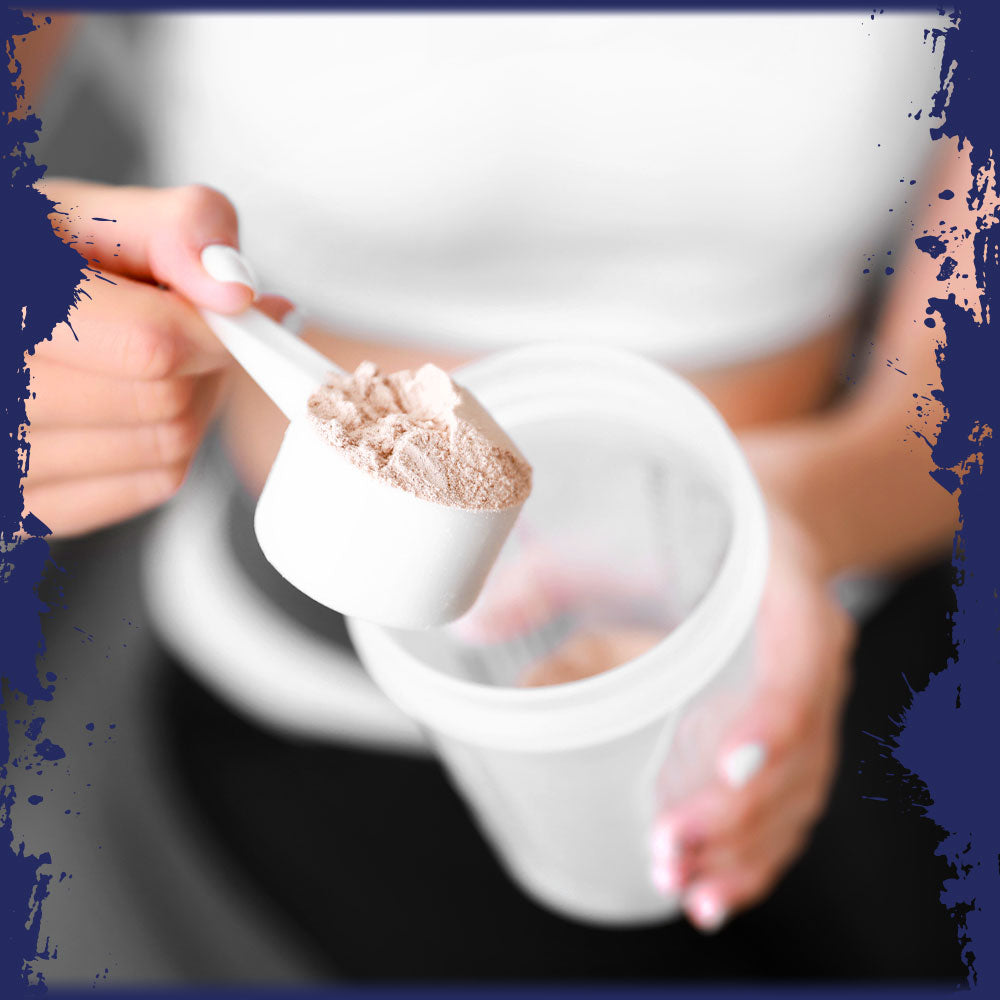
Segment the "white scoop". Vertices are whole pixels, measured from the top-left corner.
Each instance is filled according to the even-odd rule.
[[[352,464],[338,449],[323,440],[307,418],[307,399],[338,366],[262,313],[252,308],[235,317],[201,311],[206,323],[244,369],[276,403],[291,421],[257,504],[254,523],[257,539],[266,558],[287,581],[316,601],[343,614],[392,627],[417,629],[440,625],[460,617],[472,606],[519,512],[521,504],[501,510],[464,509],[435,503],[383,482]],[[517,456],[519,451],[482,408],[476,405],[476,417]]]

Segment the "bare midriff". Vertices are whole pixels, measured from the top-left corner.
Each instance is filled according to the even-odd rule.
[[[735,431],[793,420],[826,407],[842,384],[857,319],[852,313],[818,331],[791,348],[743,363],[697,371],[680,371],[709,397]],[[287,421],[248,377],[241,372],[234,374],[234,386],[224,420],[227,442],[240,475],[252,491],[259,491],[280,444]],[[375,362],[383,372],[414,369],[429,361],[448,371],[478,356],[474,353],[460,354],[382,342],[309,328],[303,338],[334,359],[339,366],[351,372],[366,359]]]

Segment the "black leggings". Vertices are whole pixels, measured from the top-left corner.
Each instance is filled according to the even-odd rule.
[[[532,979],[657,980],[728,979],[932,979],[954,984],[965,979],[954,922],[938,899],[947,864],[933,855],[938,832],[919,810],[920,785],[900,783],[899,769],[875,737],[889,737],[912,684],[916,689],[945,664],[950,648],[946,614],[951,602],[949,568],[941,566],[911,578],[863,630],[856,660],[856,684],[845,718],[843,756],[831,803],[805,855],[786,876],[770,899],[709,938],[680,923],[647,930],[609,930],[577,925],[545,911],[526,898],[503,874],[437,762],[281,739],[233,715],[175,663],[166,662],[162,682],[170,759],[211,834],[335,975],[360,980]]]

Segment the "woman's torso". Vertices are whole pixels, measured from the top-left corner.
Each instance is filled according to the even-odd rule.
[[[935,87],[934,59],[921,28],[935,17],[669,15],[651,16],[464,16],[175,17],[162,20],[149,76],[159,82],[149,119],[160,183],[210,182],[232,197],[241,214],[241,242],[269,288],[292,296],[319,320],[310,333],[345,368],[369,357],[391,370],[433,360],[446,366],[495,348],[537,339],[600,341],[642,351],[692,375],[735,426],[778,420],[822,406],[843,366],[859,303],[869,289],[866,258],[888,250],[893,229],[929,146],[926,124],[909,118]],[[261,485],[286,423],[249,380],[241,379],[227,411],[230,451],[246,483]],[[212,634],[218,647],[200,659],[206,677],[218,677],[218,660],[238,637]],[[160,623],[164,635],[185,634],[185,621]],[[251,617],[244,608],[230,616],[244,632]],[[181,538],[201,523],[193,510]],[[246,689],[245,665],[240,661],[238,687]]]
[[[155,85],[149,121],[160,182],[209,182],[231,197],[240,211],[243,245],[270,289],[292,296],[327,332],[316,340],[345,367],[366,356],[392,369],[434,359],[446,365],[504,346],[549,339],[609,343],[646,353],[692,376],[736,427],[792,417],[824,405],[841,375],[859,304],[872,285],[862,272],[887,251],[930,148],[927,123],[914,118],[936,85],[936,57],[924,32],[937,15],[667,13],[648,15],[174,15],[159,22],[148,70]],[[257,392],[247,384],[234,397],[239,426],[262,409]]]

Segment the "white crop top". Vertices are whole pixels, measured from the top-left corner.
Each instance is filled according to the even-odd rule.
[[[240,211],[243,245],[268,287],[352,333],[461,349],[490,349],[543,338],[620,344],[681,366],[699,367],[766,354],[802,339],[854,304],[864,288],[866,257],[886,252],[921,178],[931,146],[927,117],[942,58],[924,32],[942,19],[934,13],[858,14],[469,14],[167,15],[158,21],[146,69],[154,86],[146,108],[159,183],[205,182],[224,190]]]

